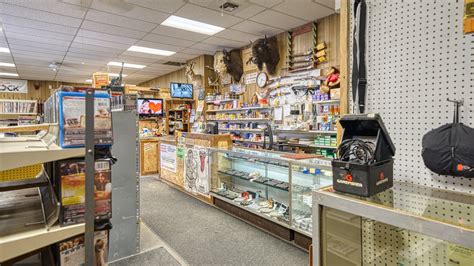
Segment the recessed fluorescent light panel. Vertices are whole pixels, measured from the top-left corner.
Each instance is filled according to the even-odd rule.
[[[92,79],[88,79],[84,81],[87,83],[92,83]]]
[[[138,46],[130,46],[132,47],[128,48],[128,51],[145,53],[150,54],[160,55],[165,56],[170,56],[174,54],[175,54],[175,52],[163,50],[150,48]]]
[[[10,52],[9,48],[4,47],[0,47],[0,53],[10,53]]]
[[[119,74],[115,73],[108,73],[109,76],[114,77],[119,77]],[[122,77],[126,77],[127,75],[126,74],[122,74]]]
[[[167,26],[184,30],[189,31],[195,32],[208,35],[213,35],[223,30],[224,30],[224,28],[217,26],[197,21],[177,16],[171,15],[173,16],[168,17],[161,25]]]
[[[19,75],[15,73],[0,72],[0,76],[11,76],[18,77]]]
[[[15,67],[15,64],[11,63],[8,63],[0,62],[0,68],[1,66],[6,67]]]
[[[145,65],[133,64],[128,63],[124,63],[123,67],[124,66],[126,68],[133,68],[142,69],[146,67]],[[121,67],[122,66],[122,62],[117,62],[111,61],[113,62],[110,62],[106,65],[113,66],[117,66]]]

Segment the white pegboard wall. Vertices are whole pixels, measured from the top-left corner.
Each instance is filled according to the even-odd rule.
[[[368,13],[367,48],[367,64],[368,92],[366,113],[380,113],[396,148],[394,174],[396,180],[422,185],[474,194],[474,179],[438,175],[431,172],[424,166],[421,155],[421,139],[426,132],[453,120],[453,105],[445,99],[464,99],[465,103],[461,110],[461,122],[474,128],[474,35],[463,35],[463,1],[459,0],[366,0]],[[353,20],[351,15],[350,59],[352,62],[352,40]],[[353,2],[350,7],[352,15]]]

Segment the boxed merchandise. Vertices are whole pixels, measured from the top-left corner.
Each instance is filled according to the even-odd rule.
[[[57,245],[58,250],[58,254],[57,265],[62,266],[69,266],[84,265],[85,259],[85,254],[84,235],[80,235],[59,243]],[[108,257],[109,242],[108,237],[108,230],[103,230],[101,231],[96,231],[94,234],[94,249],[95,253],[94,260],[94,265],[101,266],[107,265]]]
[[[340,89],[338,88],[336,89],[331,89],[330,92],[330,99],[340,99]]]
[[[338,157],[332,161],[333,175],[333,188],[337,191],[368,197],[383,191],[393,186],[393,157],[395,153],[395,148],[381,119],[378,114],[364,114],[360,115],[347,115],[340,119],[340,123],[343,129],[342,141],[338,149]]]
[[[61,147],[83,147],[85,144],[85,93],[81,92],[66,92],[62,91],[58,92],[59,118],[59,127],[60,125],[59,139]],[[94,97],[94,117],[95,141],[96,145],[111,145],[113,142],[112,125],[110,96],[105,93],[98,93],[96,92]]]
[[[82,159],[74,159],[59,161],[57,164],[57,175],[56,180],[59,198],[61,204],[59,221],[61,226],[75,224],[84,222],[85,208],[85,161]],[[96,220],[111,219],[111,194],[112,190],[111,181],[111,165],[109,160],[97,160],[95,163],[95,174],[94,181],[95,187],[94,191],[95,207],[95,216]]]

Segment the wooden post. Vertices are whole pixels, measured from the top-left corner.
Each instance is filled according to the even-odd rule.
[[[344,115],[349,113],[349,84],[350,80],[349,71],[349,52],[350,16],[349,7],[350,1],[348,0],[341,0],[340,19],[340,81],[340,111],[341,117]],[[342,136],[342,128],[338,122],[337,132],[338,140],[338,144],[340,143]]]

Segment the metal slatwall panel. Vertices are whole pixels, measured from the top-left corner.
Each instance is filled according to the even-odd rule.
[[[396,180],[444,189],[474,194],[474,179],[438,175],[431,172],[424,166],[421,156],[421,141],[424,134],[434,128],[452,121],[453,117],[453,105],[447,102],[446,98],[465,99],[465,104],[461,111],[461,121],[465,124],[474,127],[474,35],[463,35],[462,29],[463,17],[463,0],[421,0],[417,1],[383,0],[367,0],[368,14],[368,34],[367,63],[368,87],[367,112],[380,113],[397,149],[394,168]],[[351,18],[351,30],[353,21]],[[350,57],[352,62],[352,51]]]

